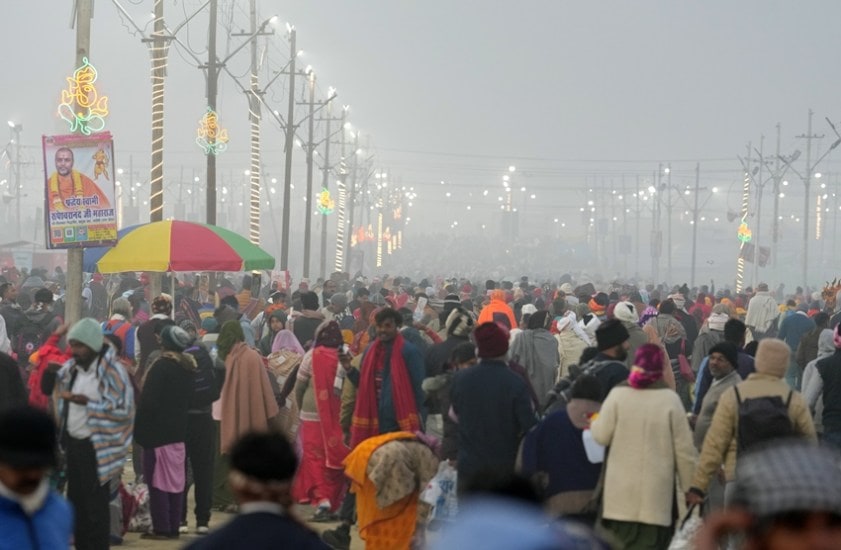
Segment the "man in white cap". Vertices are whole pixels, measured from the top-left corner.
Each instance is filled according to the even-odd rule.
[[[42,379],[42,390],[46,396],[57,391],[58,401],[55,409],[61,441],[66,454],[67,464],[68,498],[74,507],[76,517],[74,534],[75,548],[79,550],[107,548],[109,543],[109,482],[120,474],[130,448],[135,408],[133,390],[128,374],[118,359],[114,349],[105,343],[99,323],[93,318],[82,318],[66,334],[73,357],[62,366],[51,364]],[[65,324],[56,331],[60,335],[68,330]]]

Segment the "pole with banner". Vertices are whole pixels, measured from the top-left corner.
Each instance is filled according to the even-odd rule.
[[[97,227],[93,220],[108,217],[101,211],[98,216],[95,211],[109,210],[114,214],[113,149],[102,151],[109,158],[81,158],[81,151],[90,151],[86,146],[76,151],[77,142],[66,142],[58,137],[44,138],[45,166],[47,162],[47,144],[49,140],[54,166],[46,170],[47,175],[45,194],[47,228],[46,241],[49,248],[67,248],[67,265],[65,321],[72,324],[79,320],[82,314],[83,267],[83,247],[93,242],[102,243],[109,242],[107,231]],[[75,0],[76,47],[75,72],[67,80],[68,86],[62,93],[62,100],[58,110],[59,116],[69,123],[74,138],[88,137],[104,129],[104,120],[108,112],[107,97],[99,96],[95,87],[96,71],[90,64],[90,40],[93,0]],[[98,180],[105,174],[97,172],[93,178],[73,166],[80,165],[92,166],[94,171],[107,168],[110,161],[109,183],[99,185]],[[116,216],[114,216],[114,241],[116,241]],[[56,230],[62,230],[61,238],[53,230],[53,222]],[[56,185],[50,190],[51,181]]]

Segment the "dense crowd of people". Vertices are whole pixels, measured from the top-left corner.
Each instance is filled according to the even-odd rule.
[[[764,282],[740,292],[706,287],[577,282],[569,274],[551,281],[386,277],[370,279],[341,273],[292,289],[248,275],[200,275],[163,280],[163,293],[153,293],[149,274],[91,275],[84,289],[84,319],[64,324],[60,272],[9,276],[0,293],[0,548],[56,548],[99,549],[120,543],[129,528],[150,540],[173,540],[190,533],[189,548],[349,548],[355,535],[370,549],[435,548],[719,548],[841,548],[841,314],[835,308],[840,288],[771,292]],[[237,513],[233,520],[211,530],[212,512]],[[319,535],[307,525],[333,523]]]

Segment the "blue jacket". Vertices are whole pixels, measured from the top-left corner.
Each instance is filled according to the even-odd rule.
[[[69,549],[73,527],[73,513],[69,504],[55,492],[51,491],[44,504],[33,516],[29,517],[17,503],[0,495],[0,550],[48,550]]]
[[[792,351],[792,363],[801,338],[807,333],[816,327],[814,321],[802,312],[796,312],[785,319],[782,323],[778,334],[778,338],[785,341]]]

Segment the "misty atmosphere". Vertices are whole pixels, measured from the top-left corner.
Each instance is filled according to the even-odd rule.
[[[838,261],[841,209],[840,1],[492,0],[4,0],[0,29],[7,60],[0,105],[9,132],[0,141],[0,548],[186,550],[268,549],[353,550],[778,549],[841,549],[841,267]]]
[[[219,126],[227,131],[226,151],[216,154],[216,224],[253,239],[256,225],[260,245],[296,278],[325,276],[338,269],[374,274],[556,278],[566,272],[597,280],[618,278],[654,282],[736,285],[738,258],[744,256],[743,284],[821,285],[836,276],[839,153],[833,150],[841,114],[836,98],[840,79],[832,24],[841,11],[837,2],[706,2],[695,6],[661,2],[591,4],[583,2],[287,2],[257,1],[253,33],[249,1],[219,1],[215,42],[219,62],[217,111]],[[74,68],[73,2],[9,2],[1,25],[11,61],[0,101],[11,128],[3,157],[1,213],[8,223],[4,242],[25,241],[44,247],[44,162],[40,136],[68,133],[57,112],[60,94]],[[117,221],[121,228],[149,220],[151,190],[153,3],[139,0],[97,1],[91,28],[90,61],[98,70],[97,88],[109,98],[106,130],[113,134]],[[207,174],[206,152],[196,144],[197,126],[206,111],[209,7],[201,0],[163,1],[165,34],[174,33],[164,58],[163,217],[206,222]],[[287,265],[282,265],[286,129],[291,66],[295,71]],[[260,100],[259,158],[252,159],[248,94],[252,54]],[[310,265],[304,269],[307,215],[307,154],[312,142]],[[259,218],[250,210],[254,184],[259,194]],[[738,236],[742,221],[752,237],[743,243]],[[318,199],[333,204],[329,214],[321,215]],[[294,27],[296,43],[293,66],[290,39]],[[336,244],[340,222],[345,244]]]

